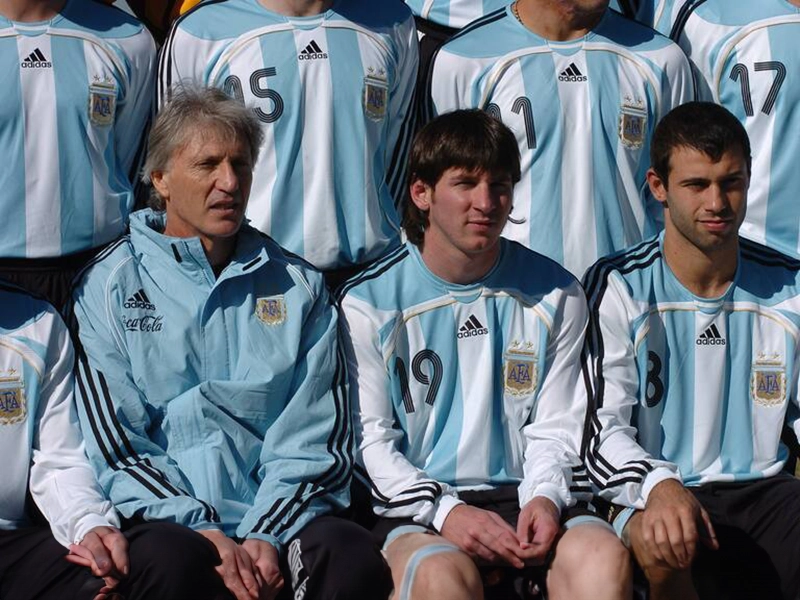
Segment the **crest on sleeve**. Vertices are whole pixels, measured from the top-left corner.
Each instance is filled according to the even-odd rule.
[[[13,369],[5,373],[0,374],[0,425],[11,425],[24,421],[27,415],[27,404],[24,392],[24,383],[16,371]]]
[[[286,310],[284,296],[282,295],[273,296],[258,298],[256,302],[255,314],[261,322],[267,325],[274,326],[282,324],[286,319]]]
[[[513,341],[504,354],[504,388],[506,393],[515,396],[529,395],[536,391],[538,384],[538,357],[534,350],[533,343]]]
[[[779,354],[766,355],[761,353],[752,365],[750,386],[753,400],[757,405],[768,407],[776,407],[782,405],[786,398],[786,378],[785,367]]]
[[[379,121],[385,117],[388,103],[388,82],[384,69],[377,70],[369,66],[368,75],[364,78],[363,99],[364,109],[367,116],[372,120]]]
[[[112,124],[114,120],[116,105],[116,86],[109,78],[100,79],[96,77],[94,81],[89,87],[89,118],[92,123],[101,126],[106,126]]]
[[[634,149],[641,148],[644,144],[647,121],[647,114],[643,102],[626,97],[620,110],[619,125],[619,136],[624,146]]]

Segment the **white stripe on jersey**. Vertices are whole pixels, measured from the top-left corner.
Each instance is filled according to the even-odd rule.
[[[29,244],[26,249],[27,257],[52,256],[61,256],[61,204],[55,200],[61,198],[59,143],[31,143],[35,140],[48,140],[58,136],[55,74],[52,68],[43,70],[28,68],[20,70],[20,80],[26,107],[31,107],[32,111],[24,113],[26,138],[24,147],[26,171],[25,223],[27,240],[36,242],[35,251]],[[17,41],[20,63],[38,48],[48,60],[53,56],[49,36],[18,36]]]

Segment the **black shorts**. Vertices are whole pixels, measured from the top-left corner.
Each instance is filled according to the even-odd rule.
[[[73,280],[78,273],[102,248],[96,248],[86,251],[59,257],[30,259],[14,258],[0,258],[0,278],[12,283],[26,290],[34,295],[48,300],[61,314],[70,298]]]
[[[688,488],[710,515],[720,548],[716,552],[701,544],[692,568],[692,577],[701,600],[778,600],[782,599],[793,600],[800,598],[800,480],[788,474],[780,474],[770,478],[754,481],[709,483],[701,486]],[[609,507],[611,517],[619,513],[619,507]],[[643,581],[643,575],[640,570],[635,577]]]

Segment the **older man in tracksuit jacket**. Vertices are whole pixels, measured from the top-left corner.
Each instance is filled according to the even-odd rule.
[[[385,567],[367,532],[349,522],[329,515],[348,507],[352,436],[337,341],[337,320],[321,275],[252,227],[241,224],[253,157],[227,129],[228,113],[222,112],[209,124],[203,116],[190,117],[178,135],[186,138],[169,153],[162,190],[162,170],[154,170],[154,185],[164,193],[167,213],[147,209],[133,214],[129,234],[98,256],[74,291],[74,314],[79,333],[78,398],[89,455],[112,502],[126,518],[173,521],[200,532],[216,545],[223,563],[220,573],[235,598],[272,597],[281,587],[281,575],[298,598],[384,598],[389,590],[375,582]],[[211,103],[202,111],[246,111],[219,91],[203,90],[176,109],[166,109],[181,125],[194,103]],[[255,546],[280,557],[281,573],[270,581]],[[237,555],[235,570],[252,560],[252,579],[225,572],[229,549]],[[187,197],[183,187],[210,180],[208,198]],[[213,246],[229,240],[224,260],[215,264]],[[175,234],[177,225],[193,227],[196,235]],[[220,237],[217,231],[230,225],[230,214],[235,227]],[[166,130],[156,120],[154,137]],[[157,152],[160,142],[151,140],[151,151]]]

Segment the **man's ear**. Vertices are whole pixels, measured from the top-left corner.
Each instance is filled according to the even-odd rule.
[[[433,192],[433,188],[419,179],[414,179],[410,186],[409,193],[412,201],[418,209],[424,212],[429,210],[432,193]]]
[[[654,198],[655,198],[667,208],[667,187],[666,183],[656,172],[653,168],[649,168],[646,174],[646,179],[651,192]]]
[[[166,180],[166,175],[165,171],[155,170],[150,173],[150,180],[152,185],[158,193],[161,198],[167,201],[169,197],[169,193],[168,191],[169,187]]]

